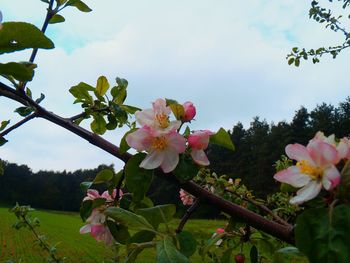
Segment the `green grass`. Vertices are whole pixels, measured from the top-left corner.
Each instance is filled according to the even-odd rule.
[[[36,211],[32,214],[40,219],[41,225],[38,229],[39,234],[46,234],[51,245],[60,242],[57,248],[60,256],[67,256],[67,262],[72,262],[76,263],[83,262],[111,262],[110,260],[113,256],[111,249],[96,241],[88,234],[83,235],[79,234],[80,227],[84,224],[77,213],[67,213],[48,211]],[[46,262],[47,253],[38,246],[33,243],[35,239],[32,233],[26,229],[16,230],[11,227],[16,220],[15,215],[9,212],[7,208],[0,208],[0,261],[1,263],[11,259],[15,262],[35,263]],[[199,238],[209,238],[217,227],[223,227],[224,221],[206,220],[191,220],[186,224],[185,229],[189,230]],[[154,262],[155,253],[154,250],[148,249],[143,252],[138,258],[140,263]],[[196,254],[191,257],[191,262],[201,262],[200,257]],[[180,220],[174,220],[170,227],[175,229]]]

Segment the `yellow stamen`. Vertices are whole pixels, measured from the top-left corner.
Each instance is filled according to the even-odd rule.
[[[156,116],[155,117],[159,124],[162,129],[163,127],[163,129],[168,127],[169,125],[169,117],[165,114],[161,113],[163,114],[156,114]]]
[[[302,161],[297,162],[296,166],[299,167],[301,173],[306,174],[312,179],[315,180],[322,179],[323,175],[323,171],[321,168],[313,166],[310,165],[308,161],[304,160],[300,160]]]
[[[165,149],[167,145],[165,137],[161,136],[163,137],[158,137],[154,138],[152,145],[152,147],[153,149],[161,151]]]

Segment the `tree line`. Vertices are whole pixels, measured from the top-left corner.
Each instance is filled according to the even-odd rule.
[[[296,143],[307,144],[308,140],[312,138],[317,131],[322,131],[327,135],[334,133],[337,137],[348,136],[350,131],[350,96],[336,106],[324,103],[318,105],[309,112],[304,106],[296,111],[291,122],[281,121],[277,123],[268,123],[256,116],[246,130],[239,121],[229,132],[237,150],[232,152],[211,144],[208,148],[207,153],[211,162],[211,170],[219,175],[225,174],[232,178],[238,178],[259,196],[265,196],[277,190],[279,184],[274,182],[273,177],[275,170],[273,165],[284,153],[285,146],[290,143]],[[29,204],[36,208],[70,211],[78,211],[82,200],[85,194],[80,188],[80,183],[84,181],[91,181],[98,172],[107,167],[113,168],[113,166],[101,165],[95,169],[78,170],[73,172],[41,171],[34,173],[28,166],[15,164],[4,161],[4,175],[0,177],[0,203],[12,205],[16,202],[23,204]],[[155,204],[173,203],[177,204],[179,216],[187,209],[182,205],[179,199],[179,187],[166,183],[163,179],[156,177],[150,188],[150,197]],[[211,217],[219,213],[203,205],[196,214],[199,217]]]

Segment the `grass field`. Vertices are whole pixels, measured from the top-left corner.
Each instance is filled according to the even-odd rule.
[[[89,234],[83,235],[79,234],[79,230],[83,223],[77,213],[65,213],[49,211],[36,211],[32,214],[40,219],[41,225],[38,230],[41,234],[45,234],[49,239],[50,244],[60,243],[57,247],[59,254],[67,257],[67,262],[77,263],[82,262],[110,262],[113,254],[111,250],[105,247],[102,243],[97,243]],[[0,208],[0,262],[6,262],[6,260],[13,260],[14,262],[29,263],[37,263],[46,262],[46,254],[39,246],[34,244],[34,235],[26,229],[16,230],[11,227],[17,218],[5,208]],[[198,237],[210,237],[216,228],[223,226],[224,222],[211,220],[191,220],[186,224],[185,229],[188,229]],[[154,254],[153,250],[145,250],[138,258],[140,263],[154,262]],[[191,257],[191,262],[202,262],[197,254]],[[171,227],[176,227],[179,221],[175,219]]]

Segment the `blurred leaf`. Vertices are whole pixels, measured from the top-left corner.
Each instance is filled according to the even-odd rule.
[[[256,246],[254,245],[253,245],[250,250],[250,257],[251,263],[258,263],[258,251]]]
[[[88,200],[83,202],[82,203],[80,207],[80,215],[83,221],[85,222],[87,218],[91,215],[92,209],[92,202],[93,204],[92,200]]]
[[[4,138],[5,137],[0,137],[0,146],[2,146],[6,143],[9,141]]]
[[[173,243],[170,237],[165,237],[164,239],[160,240],[157,244],[157,252],[156,263],[173,263],[171,262],[178,263],[185,263],[189,262],[188,258],[183,255],[183,254],[179,252]]]
[[[140,164],[144,159],[146,155],[143,153],[138,153],[129,159],[125,167],[125,180],[127,189],[133,194],[133,200],[137,202],[138,201],[142,200],[144,196],[147,192],[149,188],[153,178],[153,170],[147,170],[139,167]]]
[[[174,171],[175,176],[182,182],[191,180],[192,179],[198,174],[199,169],[198,165],[195,164],[189,156],[185,154],[181,154],[179,160],[179,162],[177,166]]]
[[[230,150],[234,151],[235,149],[234,145],[229,134],[225,129],[221,128],[220,128],[218,132],[210,137],[210,142],[226,148]]]
[[[120,142],[119,149],[121,153],[126,153],[130,148],[131,147],[127,144],[126,140],[126,136],[131,133],[137,130],[138,129],[133,129],[129,130],[129,131],[125,133]]]
[[[94,184],[98,184],[103,183],[110,181],[113,177],[114,173],[111,169],[104,169],[97,173],[97,174],[93,182]]]
[[[151,232],[146,230],[142,230],[134,234],[128,241],[129,245],[131,243],[142,243],[152,241],[154,238],[156,236],[154,232]]]
[[[0,63],[0,74],[5,75],[9,75],[11,76],[17,80],[22,81],[30,81],[32,80],[34,75],[34,71],[32,67],[28,67],[26,64],[20,63],[11,62],[4,64]]]
[[[180,248],[180,252],[189,258],[190,257],[195,253],[197,246],[197,242],[191,233],[187,231],[182,231],[176,235],[176,237],[179,242]]]
[[[4,130],[10,122],[10,120],[6,120],[8,121],[2,121],[0,125],[0,131]]]
[[[97,96],[99,96],[103,97],[108,90],[110,85],[106,77],[104,76],[100,76],[97,81],[95,92]]]
[[[296,224],[295,233],[296,244],[297,248],[307,256],[311,263],[322,262],[327,263],[331,263],[335,262],[340,263],[348,263],[350,256],[350,230],[350,205],[339,205],[332,210],[325,208],[316,208],[307,210],[298,216]]]
[[[45,99],[45,96],[42,92],[39,98],[34,101],[39,104]]]
[[[85,193],[93,184],[93,182],[84,182],[80,183],[81,190],[82,189]]]
[[[106,215],[112,218],[117,222],[123,224],[123,225],[132,227],[137,229],[154,231],[152,230],[155,230],[153,228],[145,218],[141,216],[131,212],[118,207],[108,207],[105,211]]]
[[[120,105],[121,108],[125,111],[130,114],[134,114],[136,111],[140,111],[142,109],[133,106],[127,105]]]
[[[70,0],[64,5],[67,6],[73,6],[77,8],[79,10],[83,12],[90,12],[93,10],[91,9],[83,2],[79,0]]]
[[[112,220],[107,220],[107,225],[114,239],[118,242],[125,245],[130,238],[130,234],[129,233],[128,228],[123,225],[119,225],[114,222],[110,221]]]
[[[176,209],[175,205],[171,204],[168,204],[164,205],[160,205],[148,208],[140,209],[139,208],[136,212],[144,217],[154,228],[154,229],[158,229],[159,224],[162,223],[167,223],[171,221],[176,211]]]
[[[61,23],[65,21],[65,19],[62,15],[56,14],[49,20],[49,24]]]
[[[97,134],[103,135],[106,131],[107,130],[106,126],[107,124],[103,116],[99,114],[95,114],[97,115],[94,115],[94,119],[91,123],[90,126],[92,131]]]
[[[12,52],[22,50],[29,48],[37,48],[50,49],[54,48],[53,42],[42,33],[38,28],[31,24],[23,22],[2,22],[3,27],[0,31],[0,54]]]

